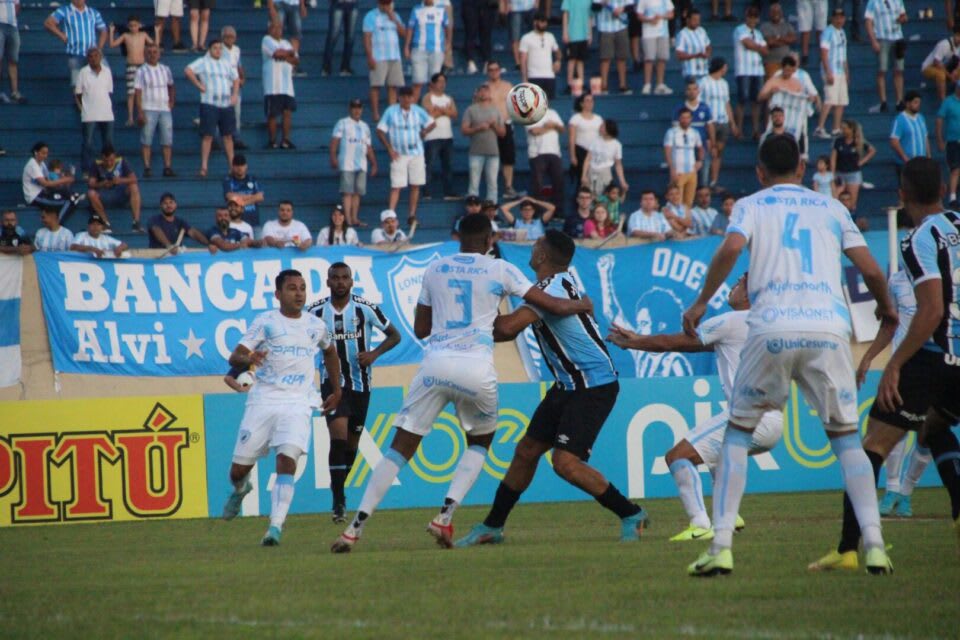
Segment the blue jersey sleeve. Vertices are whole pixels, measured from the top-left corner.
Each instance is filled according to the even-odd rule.
[[[943,279],[937,261],[938,253],[936,240],[933,233],[934,227],[927,225],[923,225],[901,242],[901,250],[903,263],[911,282],[914,287],[927,280],[934,279]]]

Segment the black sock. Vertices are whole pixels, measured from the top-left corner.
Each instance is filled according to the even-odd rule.
[[[498,487],[492,507],[483,523],[485,525],[492,528],[502,528],[511,511],[519,499],[522,492],[517,492],[501,482]]]
[[[333,496],[333,504],[335,510],[340,505],[345,505],[345,499],[344,486],[347,469],[345,461],[346,440],[332,439],[330,442],[330,449],[328,458],[328,462],[331,480],[331,488]]]
[[[640,507],[623,496],[613,484],[609,483],[607,488],[601,495],[594,497],[603,507],[613,512],[621,519],[627,517],[634,515],[640,511]]]
[[[844,491],[843,506],[843,519],[841,539],[837,549],[838,553],[844,553],[850,551],[855,551],[859,548],[860,534],[860,527],[858,522],[851,502],[847,493]],[[873,470],[876,485],[879,477],[879,473],[884,461],[880,455],[872,451],[866,450],[866,454],[871,463]]]
[[[348,475],[352,469],[356,460],[358,452],[356,448],[352,449],[347,448],[344,453],[345,457],[345,462],[344,464],[346,472],[346,475]]]
[[[950,496],[952,518],[957,519],[960,515],[960,444],[952,431],[948,428],[927,438],[927,442],[943,484]]]

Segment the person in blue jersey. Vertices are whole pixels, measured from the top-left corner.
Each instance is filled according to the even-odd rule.
[[[271,493],[270,525],[260,544],[264,546],[280,545],[281,532],[293,498],[297,460],[308,452],[312,435],[311,422],[314,406],[325,412],[333,411],[341,399],[339,361],[336,349],[324,323],[312,314],[304,312],[306,285],[301,272],[287,269],[280,272],[275,279],[275,296],[279,302],[279,308],[261,313],[253,320],[228,360],[234,377],[244,368],[255,369],[255,383],[247,394],[243,418],[238,430],[229,476],[234,489],[224,507],[222,517],[228,521],[239,515],[244,498],[253,488],[249,478],[253,466],[272,449],[276,452],[276,480]],[[321,405],[314,384],[316,357],[322,352],[324,370],[332,381],[333,388]]]
[[[424,357],[394,422],[395,434],[389,450],[374,468],[357,512],[350,524],[330,548],[333,553],[348,553],[360,538],[366,523],[402,469],[417,450],[423,438],[429,434],[438,415],[448,403],[453,402],[459,423],[465,432],[467,447],[456,467],[440,513],[428,524],[427,531],[442,547],[452,547],[454,513],[482,471],[486,454],[497,429],[499,411],[497,378],[493,358],[493,328],[501,301],[508,296],[519,297],[553,314],[568,316],[592,311],[590,300],[551,296],[530,282],[516,266],[487,255],[494,243],[490,219],[481,213],[465,216],[459,227],[460,249],[458,253],[435,260],[425,270],[414,319],[414,336],[427,342]]]
[[[695,352],[714,351],[717,356],[717,368],[728,404],[732,385],[740,359],[740,353],[748,334],[747,318],[750,306],[747,290],[747,274],[743,274],[730,292],[727,301],[733,310],[711,318],[701,325],[695,337],[682,332],[670,334],[641,335],[613,324],[607,340],[624,349],[633,349],[649,352]],[[711,540],[714,534],[704,503],[702,484],[697,466],[703,464],[707,466],[712,476],[715,476],[725,429],[730,417],[729,411],[725,410],[698,425],[665,454],[665,460],[678,488],[680,499],[689,518],[689,526],[669,540],[674,541]],[[753,435],[748,455],[757,455],[771,450],[781,439],[783,428],[783,414],[778,408],[765,413]],[[738,514],[734,528],[739,532],[746,524]]]
[[[310,305],[308,311],[324,321],[335,345],[340,364],[340,386],[343,390],[340,402],[332,413],[325,414],[330,437],[329,466],[333,499],[332,518],[335,523],[344,523],[346,506],[344,484],[356,458],[360,437],[364,428],[371,395],[371,367],[377,359],[401,342],[401,334],[378,307],[359,296],[350,294],[354,282],[351,268],[343,262],[336,262],[328,268],[326,281],[331,295]],[[326,397],[332,393],[333,386],[325,371],[320,392]],[[374,330],[385,332],[386,338],[375,348],[371,348]]]
[[[621,520],[621,541],[637,541],[647,520],[647,512],[626,497],[596,469],[587,464],[597,437],[615,404],[619,390],[618,375],[596,323],[588,312],[561,318],[528,302],[511,313],[498,317],[494,325],[494,340],[511,341],[530,325],[555,382],[533,414],[524,436],[518,443],[508,470],[498,488],[490,511],[483,522],[473,527],[469,534],[455,543],[457,547],[500,543],[504,540],[503,529],[509,514],[533,479],[540,459],[552,449],[552,468],[563,479],[587,493]],[[576,246],[569,236],[557,230],[547,230],[532,248],[530,264],[538,279],[537,287],[553,296],[577,300],[582,297],[577,282],[569,270]]]
[[[732,544],[735,521],[746,485],[747,459],[757,425],[768,411],[783,407],[794,379],[820,418],[840,466],[846,487],[863,533],[867,570],[875,575],[889,574],[893,570],[882,536],[874,479],[858,431],[859,417],[856,382],[850,347],[850,315],[842,291],[842,256],[846,256],[860,272],[867,287],[877,301],[881,323],[896,324],[898,316],[886,287],[886,279],[846,209],[837,201],[800,185],[804,170],[797,141],[790,135],[774,134],[761,143],[756,172],[763,189],[737,201],[724,241],[713,256],[700,294],[683,315],[684,331],[694,337],[709,303],[734,266],[744,248],[749,247],[750,260],[748,333],[731,393],[730,420],[724,436],[713,499],[714,537],[710,548],[688,566],[688,575],[709,577],[733,572]]]

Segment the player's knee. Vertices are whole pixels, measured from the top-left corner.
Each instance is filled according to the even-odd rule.
[[[564,450],[554,449],[553,458],[553,466],[554,470],[561,478],[568,479],[573,476],[576,470],[581,464],[580,459],[573,454]]]

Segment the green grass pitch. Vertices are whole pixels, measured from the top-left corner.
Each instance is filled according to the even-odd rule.
[[[73,638],[435,638],[446,640],[457,638],[960,638],[960,554],[943,489],[917,491],[912,520],[885,520],[884,530],[897,572],[883,579],[861,573],[810,574],[805,565],[829,550],[838,538],[840,493],[747,495],[742,510],[748,528],[735,537],[735,574],[710,580],[688,578],[684,572],[706,543],[669,543],[666,538],[684,528],[684,516],[677,500],[644,501],[654,520],[640,543],[617,543],[618,522],[595,503],[519,504],[511,518],[504,545],[463,550],[439,550],[424,531],[433,510],[382,511],[374,515],[361,542],[350,555],[334,556],[327,549],[341,529],[325,516],[291,516],[280,548],[258,547],[266,519],[200,520],[0,529],[0,637]],[[486,514],[485,506],[460,509],[454,522],[460,535]]]

